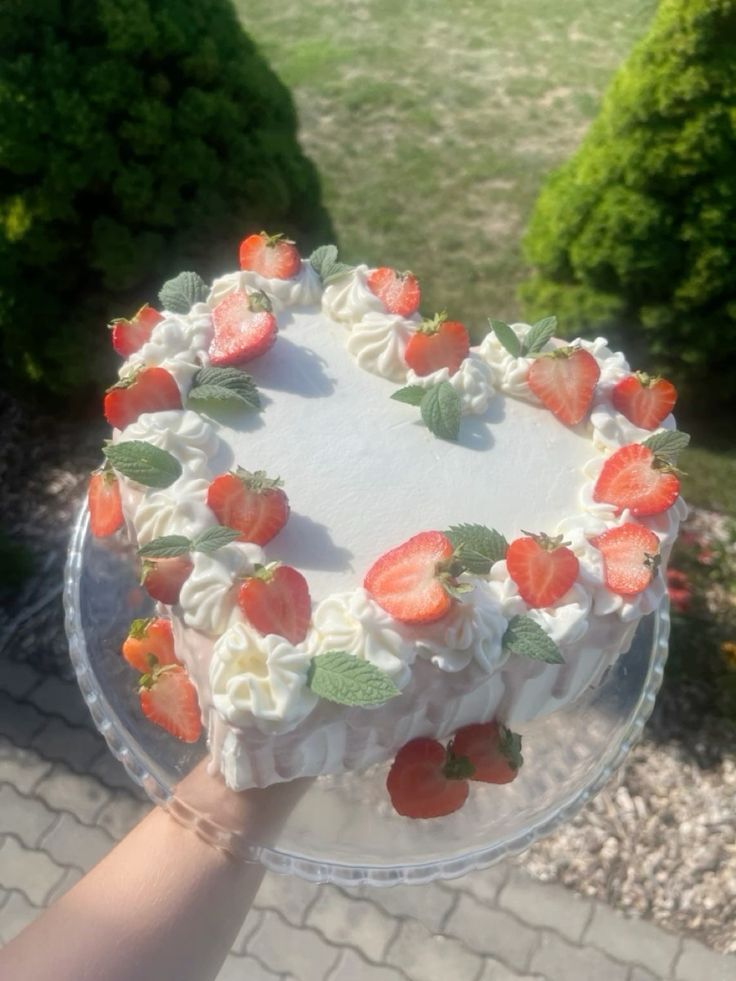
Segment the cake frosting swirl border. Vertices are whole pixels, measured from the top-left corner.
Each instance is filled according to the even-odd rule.
[[[659,606],[665,590],[661,575],[638,596],[626,599],[611,592],[603,584],[600,555],[588,538],[633,519],[657,533],[665,563],[686,507],[681,497],[667,513],[640,519],[593,501],[595,479],[608,451],[650,436],[612,409],[608,396],[614,384],[631,371],[623,355],[610,351],[604,338],[575,342],[593,355],[602,370],[590,416],[592,457],[586,468],[579,510],[550,532],[564,532],[580,562],[580,580],[555,606],[528,611],[502,561],[494,565],[488,578],[476,580],[474,593],[456,607],[448,620],[419,629],[394,624],[397,639],[389,670],[408,696],[414,710],[398,714],[397,707],[342,710],[317,702],[306,687],[307,666],[313,654],[345,645],[328,633],[313,628],[304,644],[284,653],[300,666],[282,700],[282,717],[253,718],[250,725],[222,682],[224,650],[239,618],[234,602],[229,617],[217,595],[229,591],[223,565],[245,572],[259,558],[243,554],[253,547],[234,544],[207,559],[207,572],[195,568],[190,587],[174,620],[177,648],[198,688],[214,757],[232,787],[261,785],[298,776],[361,768],[393,755],[399,722],[405,741],[418,735],[448,736],[461,720],[484,721],[495,716],[512,725],[567,703],[600,678],[610,664],[627,648],[639,619]],[[380,312],[365,282],[365,267],[357,267],[323,290],[320,307],[338,330],[346,330],[346,346],[360,367],[398,383],[456,382],[464,413],[481,412],[495,393],[536,402],[525,381],[529,360],[511,356],[490,333],[451,378],[417,379],[401,360],[401,351],[419,320]],[[205,481],[217,475],[210,462],[217,458],[219,437],[213,427],[189,409],[144,415],[115,438],[147,440],[172,452],[182,465],[182,477],[167,491],[170,510],[163,518],[153,491],[141,490],[123,478],[126,519],[133,542],[150,535],[155,509],[157,534],[194,534],[217,522],[202,500]],[[241,270],[215,280],[209,298],[185,315],[166,313],[147,344],[120,368],[121,378],[142,363],[159,365],[172,373],[185,400],[196,370],[206,365],[211,331],[210,307],[233,289],[264,289],[277,312],[316,304],[318,292],[314,272],[306,261],[292,282],[273,281]],[[483,606],[491,607],[504,623],[519,612],[531,615],[554,639],[566,659],[564,665],[530,663],[516,655],[501,657],[501,626]],[[364,615],[352,619],[364,642],[354,644],[352,653],[372,660],[369,640],[387,616],[369,597],[363,597]],[[211,665],[204,666],[187,642],[199,635],[218,636]],[[393,727],[391,745],[383,745],[377,733],[389,721]],[[312,611],[314,623],[322,620],[323,605],[337,602],[333,595]],[[530,325],[516,324],[511,327],[522,341]],[[251,642],[265,647],[270,642],[252,633]],[[346,608],[362,590],[344,594]],[[671,415],[660,428],[675,428]],[[457,687],[457,706],[447,695]],[[289,735],[298,728],[298,740]]]

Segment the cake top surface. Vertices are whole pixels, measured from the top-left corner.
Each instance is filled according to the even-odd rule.
[[[317,311],[280,317],[280,336],[269,354],[250,368],[264,402],[263,413],[242,416],[240,428],[218,425],[216,430],[232,451],[234,462],[250,471],[261,470],[281,477],[292,508],[288,523],[268,547],[269,558],[292,564],[305,574],[314,600],[359,585],[374,559],[407,538],[428,528],[444,529],[464,521],[493,526],[511,539],[524,528],[553,531],[561,520],[577,510],[583,467],[593,456],[588,435],[560,425],[549,412],[499,393],[481,414],[463,418],[457,441],[438,440],[422,423],[415,409],[391,399],[397,384],[363,370],[346,349],[347,329]]]

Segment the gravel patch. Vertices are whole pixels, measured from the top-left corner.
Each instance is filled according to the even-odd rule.
[[[686,933],[722,952],[736,952],[736,726],[708,714],[708,692],[695,685],[679,684],[677,688],[665,686],[642,740],[607,787],[562,829],[538,843],[518,859],[520,864],[539,879],[560,882],[587,896],[594,897],[617,908],[650,918],[671,931]]]
[[[667,929],[693,936],[722,952],[736,952],[736,726],[709,714],[710,692],[694,683],[666,684],[641,742],[606,789],[563,829],[543,840],[517,860],[537,878],[559,882],[580,893],[652,919]],[[6,396],[0,394],[0,424],[4,437],[0,452],[0,495],[5,533],[26,546],[34,556],[34,571],[19,591],[0,607],[0,655],[30,662],[42,671],[72,676],[63,626],[61,579],[71,523],[91,469],[98,464],[106,428],[98,419],[72,422],[30,412]]]

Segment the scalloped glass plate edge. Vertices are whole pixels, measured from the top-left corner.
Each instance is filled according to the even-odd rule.
[[[281,874],[293,874],[310,882],[329,882],[340,886],[417,884],[458,877],[468,872],[488,867],[505,858],[520,853],[570,819],[606,784],[639,738],[653,708],[662,680],[667,655],[670,624],[668,605],[666,600],[656,613],[653,650],[643,687],[618,744],[602,757],[594,775],[585,787],[573,793],[551,814],[532,824],[522,832],[483,848],[477,848],[449,859],[402,865],[353,865],[337,862],[318,861],[273,847],[247,846],[228,835],[171,792],[150,761],[127,745],[125,727],[101,691],[90,669],[80,603],[81,565],[85,540],[88,533],[88,512],[84,502],[72,531],[64,576],[65,626],[71,659],[81,691],[95,723],[113,754],[122,764],[132,780],[143,788],[153,802],[170,810],[175,817],[213,845],[226,848],[245,861],[260,862],[271,871]]]

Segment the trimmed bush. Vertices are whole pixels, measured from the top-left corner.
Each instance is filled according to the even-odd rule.
[[[612,81],[598,116],[573,158],[550,176],[538,199],[525,238],[526,255],[536,270],[520,291],[530,318],[555,311],[571,334],[605,328],[626,333],[625,343],[637,353],[648,350],[651,363],[692,384],[719,377],[732,389],[736,352],[736,0],[663,0],[648,32]],[[713,398],[716,384],[698,390],[698,399]]]
[[[235,265],[239,238],[253,230],[285,231],[306,248],[331,237],[330,225],[321,204],[318,176],[296,141],[296,117],[290,95],[242,29],[228,0],[6,0],[0,6],[0,342],[6,369],[16,384],[31,380],[55,391],[67,391],[95,377],[95,361],[107,339],[103,324],[112,313],[126,315],[154,294],[162,280],[188,266],[208,276]]]

